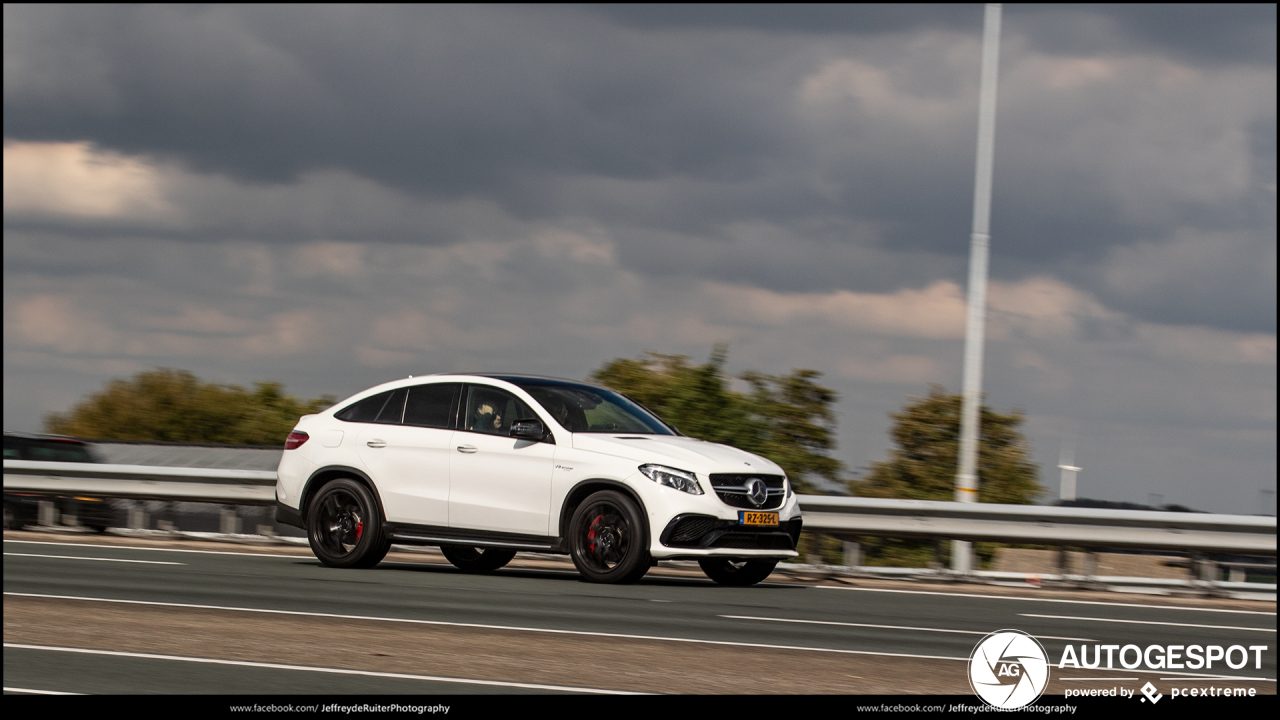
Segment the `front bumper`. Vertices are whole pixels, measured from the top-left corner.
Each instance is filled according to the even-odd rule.
[[[685,554],[692,556],[724,556],[739,553],[748,556],[794,557],[803,522],[799,517],[780,522],[778,526],[762,527],[742,525],[735,520],[727,520],[708,515],[686,513],[674,517],[660,534],[659,541],[663,548],[663,557]]]

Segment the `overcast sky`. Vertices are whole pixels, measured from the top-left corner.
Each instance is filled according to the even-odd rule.
[[[107,381],[159,366],[189,369],[205,380],[241,384],[278,379],[296,396],[345,395],[411,373],[503,370],[582,378],[609,360],[654,351],[706,359],[716,341],[729,343],[729,372],[816,369],[839,395],[839,457],[852,473],[886,457],[890,413],[934,383],[960,391],[983,8],[975,6],[90,6],[4,5],[4,428],[29,431]],[[1056,498],[1063,438],[1076,437],[1081,496],[1146,503],[1151,495],[1208,511],[1258,513],[1276,475],[1276,6],[1005,6],[997,119],[985,392],[996,409],[1020,408],[1048,496]]]

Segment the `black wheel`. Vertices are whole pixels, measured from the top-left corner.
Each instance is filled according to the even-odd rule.
[[[647,571],[651,563],[648,547],[647,524],[633,501],[621,493],[609,490],[593,493],[576,509],[570,524],[569,534],[570,554],[577,569],[589,582],[612,583],[629,583],[640,579]]]
[[[706,575],[718,584],[730,586],[747,586],[756,584],[762,581],[771,574],[778,562],[777,560],[745,560],[721,558],[708,558],[699,560],[699,564]]]
[[[330,481],[315,496],[308,507],[306,523],[309,543],[316,557],[326,566],[348,568],[369,568],[378,564],[390,550],[390,541],[387,537],[376,501],[367,487],[353,480],[343,478]]]
[[[443,545],[440,549],[448,561],[458,568],[466,572],[490,572],[498,569],[508,564],[514,557],[517,551],[494,549],[483,549],[472,547]]]

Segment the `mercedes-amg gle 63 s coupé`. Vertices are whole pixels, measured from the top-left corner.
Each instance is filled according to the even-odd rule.
[[[592,582],[634,582],[661,559],[694,559],[717,584],[750,585],[765,579],[780,560],[795,556],[802,521],[797,499],[782,469],[767,459],[727,446],[688,438],[621,393],[587,383],[519,375],[437,375],[393,381],[367,390],[323,412],[302,417],[289,437],[278,469],[277,519],[306,530],[313,552],[325,566],[366,569],[382,561],[392,543],[439,546],[445,557],[463,571],[486,572],[505,566],[518,551],[568,554],[583,577]]]

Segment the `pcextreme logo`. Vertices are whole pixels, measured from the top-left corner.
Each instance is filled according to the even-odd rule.
[[[1049,663],[1043,646],[1032,636],[1019,630],[1005,629],[986,635],[975,647],[969,660],[969,676],[971,687],[976,695],[991,706],[1006,710],[1021,708],[1037,700],[1047,685],[1049,677]]]

